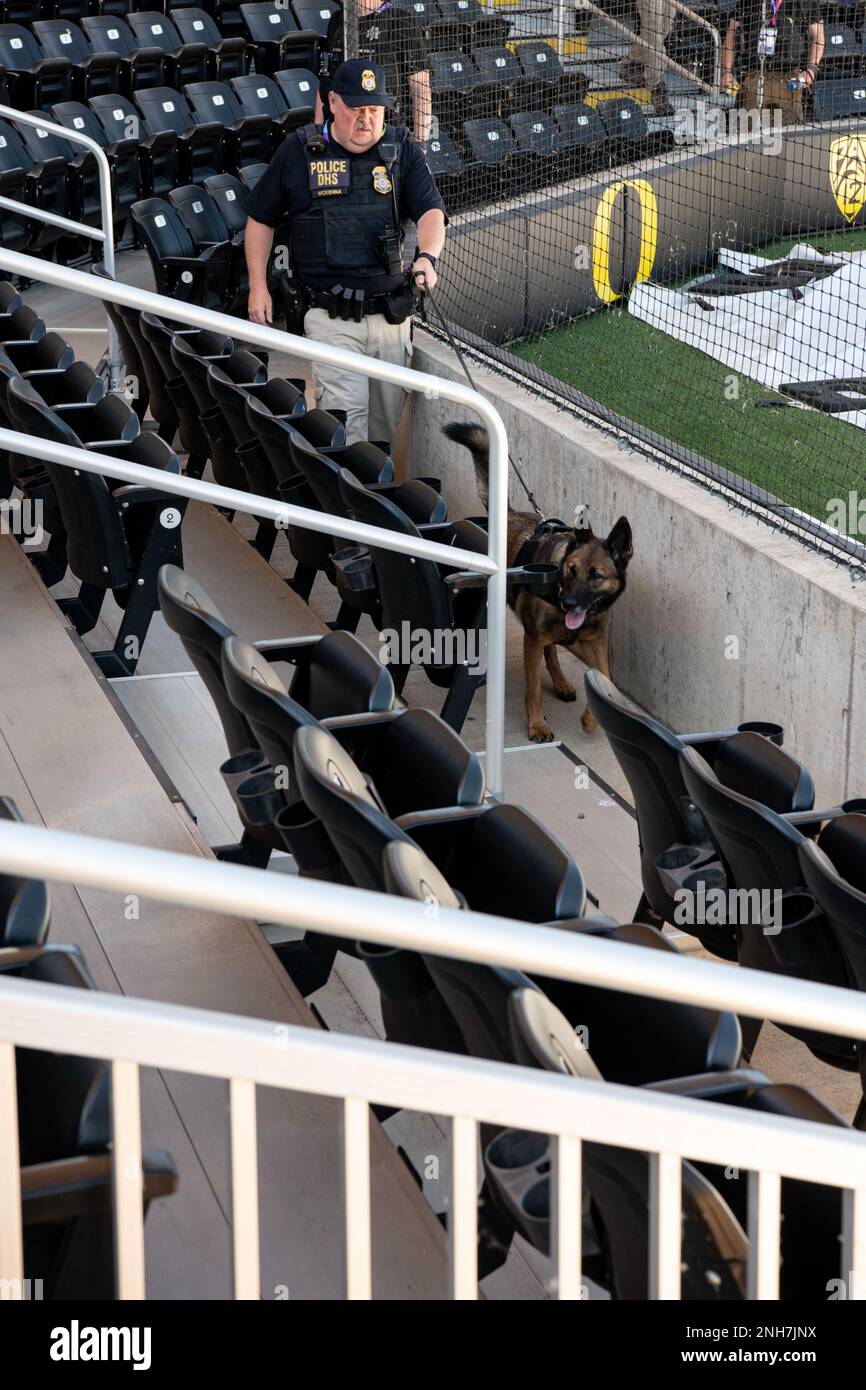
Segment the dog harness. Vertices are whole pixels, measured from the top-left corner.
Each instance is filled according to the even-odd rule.
[[[558,533],[569,534],[574,537],[574,544],[567,547],[560,564],[556,583],[559,584],[566,561],[579,543],[575,528],[568,525],[558,518],[550,518],[541,521],[521,546],[514,561],[515,566],[519,567],[533,562],[534,550],[540,540],[547,536]],[[544,593],[535,595],[544,602],[561,610],[558,600]]]

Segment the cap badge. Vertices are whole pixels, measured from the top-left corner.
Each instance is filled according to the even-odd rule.
[[[361,78],[361,86],[365,92],[374,92],[376,89],[376,77],[372,70],[367,69],[363,71]]]

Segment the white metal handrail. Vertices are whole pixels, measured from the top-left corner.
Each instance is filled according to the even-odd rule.
[[[233,1207],[235,1297],[258,1298],[257,1208],[240,1179],[253,1171],[256,1084],[340,1098],[344,1101],[344,1199],[348,1296],[371,1296],[368,1104],[376,1103],[452,1117],[451,1288],[454,1297],[476,1298],[476,1150],[478,1122],[522,1128],[556,1136],[554,1245],[560,1298],[580,1298],[579,1146],[586,1141],[645,1151],[651,1155],[651,1292],[654,1297],[677,1298],[680,1290],[680,1158],[739,1168],[750,1174],[749,1295],[758,1298],[779,1297],[779,1175],[842,1188],[845,1217],[839,1267],[851,1281],[847,1297],[866,1298],[866,1137],[849,1129],[794,1121],[645,1090],[539,1073],[491,1062],[153,1002],[120,998],[0,977],[0,1207],[0,1277],[22,1288],[20,1185],[16,1144],[15,1045],[65,1052],[113,1061],[115,1163],[140,1175],[140,1127],[137,1120],[139,1066],[152,1066],[229,1080],[233,1190],[242,1198]],[[0,870],[269,920],[449,956],[535,969],[540,973],[637,993],[866,1036],[866,1000],[856,993],[677,957],[548,928],[444,908],[432,919],[429,905],[150,849],[11,823],[0,825]],[[141,1181],[115,1185],[119,1297],[138,1298],[144,1293]]]
[[[76,236],[89,238],[102,244],[104,265],[108,275],[113,279],[115,274],[113,199],[110,164],[103,148],[90,137],[76,130],[65,127],[38,114],[24,113],[13,108],[0,104],[0,117],[13,123],[26,125],[57,136],[66,141],[82,145],[96,160],[99,178],[102,225],[98,229],[13,199],[0,196],[0,205],[30,221],[38,221],[58,227]],[[118,336],[109,318],[107,363],[110,389],[115,392],[119,387],[122,361]]]
[[[487,638],[486,773],[490,797],[502,798],[504,785],[505,685],[508,448],[505,428],[499,413],[483,395],[459,383],[378,360],[164,296],[0,248],[0,269],[31,279],[233,337],[273,351],[307,358],[457,403],[480,415],[488,431],[490,446],[487,556],[464,551],[280,503],[258,496],[124,462],[90,451],[73,450],[10,431],[1,431],[6,449],[116,478],[158,487],[159,491],[199,499],[253,514],[436,561],[477,569],[487,575]]]

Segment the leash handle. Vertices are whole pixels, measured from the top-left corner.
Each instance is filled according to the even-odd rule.
[[[440,310],[437,303],[433,298],[432,291],[428,288],[423,295],[422,304],[428,300],[445,332],[450,346],[462,368],[472,389],[478,390],[461,351],[456,343],[447,320]],[[509,462],[518,478],[536,515],[541,518],[543,514],[537,503],[535,498],[525,481],[513,457],[509,451],[508,456]],[[422,317],[426,322],[426,314],[422,307]]]

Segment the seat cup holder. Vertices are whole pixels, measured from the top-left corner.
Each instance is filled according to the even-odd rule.
[[[301,876],[315,878],[333,882],[343,881],[341,863],[321,821],[312,814],[304,802],[299,801],[290,806],[283,806],[276,816],[274,827],[283,845],[295,858]]]
[[[752,732],[762,735],[778,746],[783,746],[784,731],[783,727],[777,724],[760,721],[750,721],[738,725],[737,731],[741,733]]]
[[[712,850],[703,847],[680,844],[675,844],[656,857],[655,866],[663,889],[672,899],[685,885],[685,880],[704,866],[721,867]]]
[[[372,557],[368,548],[361,545],[352,545],[335,550],[330,557],[335,571],[337,588],[341,595],[345,592],[352,593],[363,593],[377,590],[377,582]]]
[[[813,975],[820,980],[825,978],[829,943],[824,924],[824,914],[811,893],[804,889],[795,889],[784,892],[762,916],[761,927],[768,939],[774,956],[780,967],[787,973]],[[837,952],[830,946],[834,957]]]
[[[238,787],[255,773],[265,772],[269,765],[267,760],[259,749],[248,749],[224,762],[219,769],[227,788],[235,801]]]
[[[866,814],[866,798],[854,798],[842,803],[841,808],[844,813],[849,814]]]
[[[273,770],[269,767],[264,771],[255,773],[239,783],[236,790],[235,800],[243,825],[250,828],[271,826],[285,805],[284,793],[275,788]]]
[[[374,943],[358,942],[356,948],[357,956],[365,962],[382,996],[394,1004],[404,1003],[421,998],[433,988],[433,981],[422,958],[418,953],[404,949],[378,945]]]
[[[537,1249],[549,1254],[550,1244],[550,1192],[551,1146],[548,1136],[516,1130],[504,1130],[488,1145],[484,1154],[484,1166],[487,1182],[499,1202],[508,1212],[516,1228]]]

